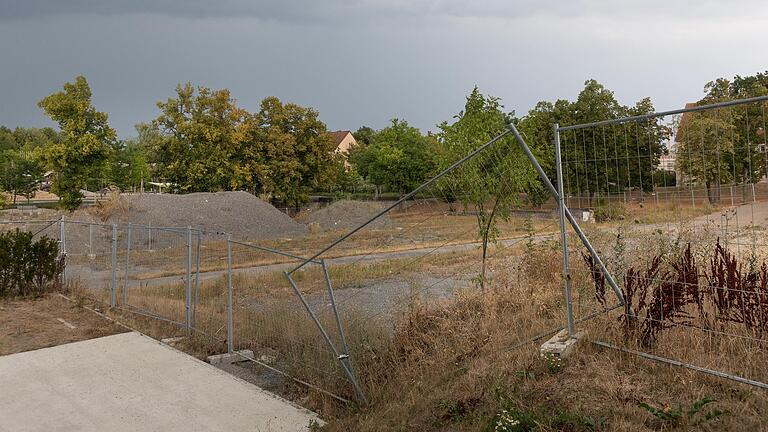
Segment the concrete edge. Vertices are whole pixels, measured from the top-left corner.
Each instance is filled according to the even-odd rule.
[[[66,345],[79,344],[95,340],[114,337],[122,335],[133,332],[129,330],[125,330],[118,333],[86,339],[78,341],[69,342],[51,346],[39,348],[34,349],[10,354],[0,355],[0,358],[10,357],[33,352],[52,349],[57,347]]]
[[[133,333],[168,349],[181,354],[188,360],[195,362],[207,368],[214,370],[217,374],[231,378],[238,382],[249,389],[253,392],[263,394],[285,403],[309,415],[316,417],[321,425],[326,424],[318,414],[312,411],[278,395],[263,389],[256,385],[216,367],[204,361],[186,353],[170,345],[166,344],[139,332],[135,331],[125,333]]]
[[[88,310],[113,324],[126,329],[126,331],[110,335],[74,342],[73,343],[87,342],[92,340],[129,334],[136,334],[140,336],[176,352],[180,353],[185,357],[193,360],[213,369],[217,372],[233,379],[248,387],[251,391],[255,391],[267,395],[291,406],[298,410],[317,418],[320,424],[324,426],[325,422],[317,413],[312,411],[278,395],[265,390],[260,387],[241,378],[226,372],[204,361],[186,353],[168,344],[157,340],[104,314],[89,307],[84,308]],[[60,293],[58,295],[71,302],[70,298]],[[38,350],[31,350],[20,353],[9,354],[8,356],[25,353]],[[56,346],[37,349],[45,349],[54,348],[62,345],[54,345]],[[246,357],[242,360],[248,360]]]

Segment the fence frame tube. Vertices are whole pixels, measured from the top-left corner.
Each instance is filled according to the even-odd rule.
[[[344,356],[340,355],[339,359],[347,364],[347,366],[352,373],[352,377],[356,382],[356,375],[352,364],[349,350],[340,316],[336,304],[334,292],[325,259],[321,260],[321,264],[323,271],[326,285],[328,290],[330,302],[335,319]],[[355,387],[359,387],[359,383],[355,383]]]
[[[128,291],[129,273],[130,255],[131,247],[132,247],[131,243],[132,227],[129,221],[127,229],[127,244],[126,249],[125,268],[123,290],[123,305],[128,305]]]
[[[234,332],[233,313],[233,292],[232,269],[232,247],[231,236],[229,233],[227,236],[227,349],[230,354],[234,352],[234,345],[233,336]]]
[[[768,390],[768,384],[739,376],[694,365],[692,364],[655,355],[641,351],[634,350],[617,346],[601,341],[591,340],[590,342],[595,345],[625,353],[635,355],[644,358],[671,365],[685,368],[741,383]]]
[[[567,329],[569,337],[573,337],[575,333],[572,299],[572,292],[571,277],[569,269],[569,255],[566,226],[565,209],[565,197],[563,183],[562,162],[558,124],[554,124],[554,141],[555,159],[557,182],[559,221],[561,236],[563,271],[564,291],[566,306],[566,315]]]
[[[185,323],[187,332],[190,333],[192,328],[191,313],[192,280],[191,276],[192,258],[192,230],[191,226],[187,226],[187,249],[186,272],[185,308]]]
[[[339,361],[347,377],[352,384],[355,392],[359,400],[363,403],[367,403],[367,400],[354,375],[343,360],[338,351],[321,323],[313,311],[296,285],[289,272],[284,272],[284,274],[288,280],[294,292],[317,327],[330,350]]]
[[[65,284],[67,279],[66,273],[67,275],[66,268],[67,265],[66,252],[65,221],[62,215],[59,220],[59,254],[64,257],[64,265],[62,271],[62,279]]]
[[[116,275],[117,267],[117,225],[112,223],[112,233],[111,256],[112,269],[111,274],[111,307],[116,307],[117,285],[117,273]]]

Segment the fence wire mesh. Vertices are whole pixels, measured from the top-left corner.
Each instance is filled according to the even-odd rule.
[[[538,345],[529,343],[559,331],[565,322],[562,282],[560,276],[561,254],[557,237],[557,220],[549,210],[531,211],[547,201],[547,192],[539,182],[533,165],[511,134],[505,132],[396,203],[386,208],[371,209],[368,224],[338,233],[339,239],[314,255],[312,260],[326,260],[335,293],[337,309],[347,331],[346,338],[357,376],[367,392],[375,393],[377,388],[385,386],[392,369],[404,362],[424,376],[444,373],[447,377],[461,369],[476,367],[471,361],[478,356],[500,363],[510,361],[522,368],[538,353]],[[307,261],[291,269],[297,286],[306,293],[318,290],[318,280],[303,276],[310,266]]]
[[[766,100],[761,99],[702,109],[694,104],[687,106],[697,110],[671,115],[649,116],[640,119],[561,128],[565,196],[570,207],[587,209],[598,222],[588,229],[627,299],[626,306],[588,323],[590,337],[607,346],[648,354],[702,368],[763,387],[768,380],[765,351],[768,326],[768,270],[765,231],[768,214],[768,143],[766,135]],[[605,281],[587,255],[574,257],[574,278],[580,290],[595,295],[589,302],[607,304]]]

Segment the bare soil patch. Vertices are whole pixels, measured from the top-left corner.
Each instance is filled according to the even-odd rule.
[[[52,294],[36,299],[0,299],[0,355],[5,355],[65,344],[125,332],[126,330],[112,323],[56,294]]]

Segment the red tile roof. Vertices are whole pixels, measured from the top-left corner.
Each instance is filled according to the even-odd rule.
[[[348,134],[351,134],[351,131],[347,130],[341,130],[337,131],[330,131],[328,132],[331,137],[332,137],[334,141],[336,146],[338,146]]]

